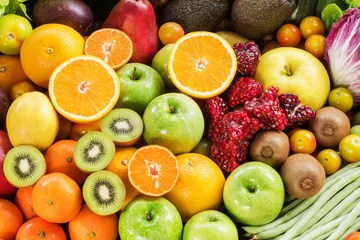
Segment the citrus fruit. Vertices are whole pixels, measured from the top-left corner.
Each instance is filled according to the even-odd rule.
[[[55,140],[57,141],[59,140],[68,139],[71,133],[72,127],[73,129],[74,122],[73,122],[61,115],[62,114],[57,113],[59,122],[59,130]]]
[[[78,140],[85,134],[90,131],[101,131],[100,128],[101,120],[103,119],[99,119],[88,123],[74,123],[72,129],[71,129],[69,138],[73,140]]]
[[[15,83],[28,80],[28,78],[23,70],[20,59],[20,56],[16,56],[0,55],[0,88],[2,88],[8,95],[10,92],[11,87],[15,84]]]
[[[115,106],[120,94],[120,84],[116,72],[105,62],[97,57],[88,55],[84,55],[69,59],[62,63],[55,69],[51,75],[49,83],[49,95],[52,102],[57,111],[66,118],[74,122],[88,123],[100,119],[105,115]]]
[[[21,63],[26,74],[34,83],[44,88],[48,88],[49,79],[51,74],[58,65],[64,61],[70,58],[81,55],[83,54],[84,44],[84,40],[78,32],[72,28],[63,24],[49,23],[50,24],[45,24],[35,28],[29,36],[23,42],[20,52]]]
[[[73,140],[65,139],[64,140],[60,140],[51,145],[46,151],[44,155],[47,167],[47,173],[59,172],[64,174],[68,176],[74,180],[79,185],[83,184],[88,175],[87,173],[81,171],[77,166],[74,160],[74,151],[77,141]]]
[[[20,81],[14,84],[10,89],[10,94],[9,94],[12,101],[16,100],[15,99],[28,92],[31,92],[36,90],[34,85],[28,80],[24,80],[26,81]]]
[[[83,200],[81,190],[77,183],[72,179],[63,173],[59,173],[55,172],[55,173],[46,174],[40,178],[34,186],[32,194],[32,199],[34,212],[39,216],[45,220],[50,222],[57,223],[64,223],[68,222],[74,218],[79,212],[81,208]]]
[[[30,35],[33,30],[31,23],[24,17],[14,14],[7,14],[7,15],[0,17],[0,52],[7,55],[17,55],[20,53],[20,49],[22,45],[24,40]]]
[[[62,227],[58,224],[49,222],[39,217],[35,217],[22,224],[22,225],[19,229],[16,235],[16,239],[14,240],[66,240],[66,235]]]
[[[16,233],[23,223],[23,217],[20,211],[15,204],[8,200],[4,199],[0,199],[0,239],[15,239]]]
[[[71,240],[104,240],[102,239],[111,240],[116,240],[118,236],[118,218],[116,214],[113,214],[105,216],[101,216],[96,214],[89,209],[87,205],[83,205],[80,211],[76,217],[70,221],[68,227]]]
[[[58,132],[59,126],[57,114],[49,98],[44,94],[37,91],[33,91],[23,95],[14,100],[10,106],[7,114],[6,123],[8,134],[11,142],[13,146],[24,145],[22,144],[32,145],[42,151],[46,149],[53,143]]]
[[[120,30],[112,28],[103,28],[95,31],[86,38],[85,44],[84,51],[86,55],[91,55],[96,56],[102,59],[110,65],[115,71],[127,63],[130,59],[132,55],[133,49],[132,41],[127,34]]]
[[[22,187],[17,190],[14,201],[16,206],[17,206],[23,215],[25,220],[28,220],[33,218],[37,216],[34,211],[32,205],[32,196],[33,186],[28,186],[30,187]]]
[[[125,185],[126,193],[125,199],[122,207],[121,210],[136,196],[139,194],[139,191],[134,188],[131,184],[128,177],[128,164],[130,160],[134,154],[137,150],[137,148],[133,147],[121,147],[116,149],[115,155],[113,159],[110,163],[106,168],[105,170],[111,171],[119,176],[124,184]]]
[[[237,69],[237,59],[231,45],[223,38],[217,34],[205,31],[190,32],[177,40],[169,57],[168,68],[169,76],[176,87],[181,91],[193,97],[204,99],[212,97],[220,94],[226,90],[235,76]]]
[[[188,220],[192,216],[197,213],[204,210],[217,210],[222,203],[223,189],[225,182],[225,178],[219,166],[209,158],[204,155],[197,153],[186,153],[176,156],[179,164],[179,171],[180,169],[179,179],[171,191],[164,196],[166,198],[176,206],[184,222]]]
[[[171,44],[176,42],[180,37],[184,36],[184,31],[181,25],[175,22],[167,22],[163,24],[160,27],[158,32],[159,38],[163,45]]]
[[[162,196],[171,190],[174,186],[178,178],[179,174],[178,162],[174,154],[170,150],[165,147],[157,145],[145,145],[147,146],[140,147],[133,155],[128,164],[128,176],[131,184],[140,192],[149,196]]]

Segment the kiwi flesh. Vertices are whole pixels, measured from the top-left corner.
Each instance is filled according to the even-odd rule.
[[[285,161],[280,170],[280,174],[283,180],[285,187],[286,192],[292,196],[299,198],[309,198],[317,194],[321,189],[325,183],[326,175],[324,168],[316,158],[309,154],[300,153],[296,153],[289,156]]]
[[[351,123],[349,119],[345,113],[338,109],[334,107],[329,106],[319,109],[316,113],[316,117],[309,121],[308,128],[315,136],[318,144],[326,148],[333,148],[337,147],[342,139],[350,133]]]
[[[135,144],[140,138],[142,134],[143,130],[143,122],[141,117],[138,113],[133,110],[125,108],[117,108],[112,110],[106,115],[102,118],[100,126],[101,131],[110,135],[116,146],[131,146]]]
[[[76,164],[79,169],[85,172],[89,173],[101,170],[105,168],[109,165],[113,158],[115,154],[115,145],[113,141],[109,135],[105,133],[98,131],[90,131],[83,135],[78,141],[75,146],[74,151],[74,159]]]
[[[101,171],[94,172],[89,175],[85,181],[83,187],[83,197],[88,207],[95,213],[99,215],[104,216],[110,215],[119,212],[125,200],[126,191],[125,186],[120,177],[116,174],[110,171],[104,170],[99,170]]]
[[[23,187],[27,187],[32,185],[36,183],[46,172],[46,162],[43,154],[35,147],[31,145],[18,145],[9,150],[4,159],[3,168],[4,174],[7,180],[13,185],[18,188]]]
[[[264,130],[259,132],[254,139],[251,144],[250,149],[250,156],[252,160],[257,161],[263,162],[269,165],[275,169],[279,169],[288,157],[290,152],[290,147],[289,138],[283,131],[277,130]]]

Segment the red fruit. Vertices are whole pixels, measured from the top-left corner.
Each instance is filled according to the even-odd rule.
[[[267,90],[265,90],[259,98],[255,98],[245,103],[244,109],[248,112],[250,116],[259,120],[263,125],[263,129],[272,129],[283,130],[287,127],[288,123],[287,117],[284,111],[280,106],[279,100],[277,95],[278,93],[278,88],[270,86]]]
[[[261,94],[263,90],[263,88],[261,84],[251,77],[241,77],[238,79],[228,88],[227,93],[227,101],[230,107],[234,107],[243,104],[247,101],[252,99],[255,97],[260,97]]]
[[[4,123],[6,119],[7,112],[9,108],[10,104],[10,100],[8,95],[7,94],[4,90],[0,88],[0,124]]]
[[[0,131],[0,198],[5,198],[9,199],[13,197],[15,195],[17,188],[10,184],[5,177],[3,170],[3,163],[7,152],[13,147],[10,142],[8,135],[5,131],[1,130]]]
[[[158,37],[158,27],[156,21],[155,11],[149,0],[120,0],[114,7],[104,22],[101,28],[116,28],[126,33],[131,38],[133,45],[133,54],[129,62],[149,63],[158,51],[160,46],[160,41]]]
[[[224,99],[219,96],[215,96],[215,97],[208,99],[206,99],[205,106],[204,105],[205,111],[206,120],[208,127],[208,137],[210,141],[213,141],[216,137],[215,135],[219,132],[218,125],[218,124],[229,111],[229,108],[227,104]]]
[[[253,41],[248,41],[250,42],[238,43],[233,45],[233,48],[237,57],[238,66],[238,70],[242,75],[252,77],[255,73],[259,60],[260,54],[259,56],[260,50],[257,44]]]

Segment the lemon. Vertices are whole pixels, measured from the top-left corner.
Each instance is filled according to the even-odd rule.
[[[14,147],[18,145],[27,144],[35,147],[42,151],[48,148],[54,141],[59,129],[59,123],[57,114],[49,98],[44,94],[37,91],[33,91],[24,94],[13,101],[9,108],[6,119],[6,124],[9,138],[11,143]]]

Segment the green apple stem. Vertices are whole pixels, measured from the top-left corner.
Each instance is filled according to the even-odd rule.
[[[146,212],[146,218],[148,221],[152,220],[151,214],[148,212]]]
[[[292,74],[289,67],[285,65],[284,68],[286,72],[287,75],[289,76],[293,75]]]
[[[170,114],[171,113],[175,113],[175,107],[174,106],[170,106],[169,109]]]
[[[251,186],[249,190],[251,191],[249,192],[254,192],[255,191],[255,187],[253,186]]]
[[[134,67],[133,72],[133,78],[132,76],[133,80],[137,80],[136,73],[137,67]]]
[[[209,216],[208,218],[209,222],[214,222],[218,221],[218,218],[215,216]]]

